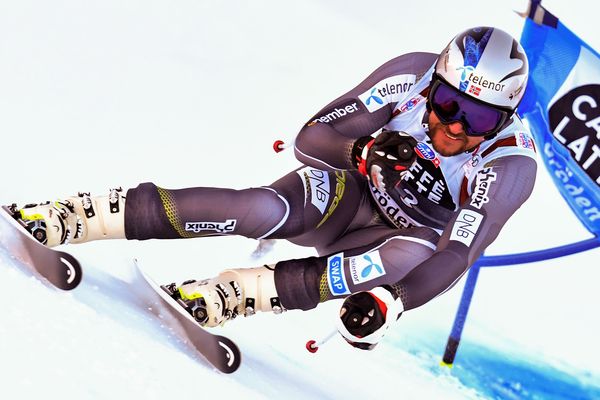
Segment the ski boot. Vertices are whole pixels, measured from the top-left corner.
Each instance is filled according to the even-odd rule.
[[[277,295],[274,279],[274,267],[265,265],[261,267],[245,269],[234,269],[224,271],[214,278],[200,281],[187,281],[178,286],[174,283],[160,286],[188,312],[192,315],[199,324],[206,327],[220,326],[226,322],[235,318],[239,315],[248,316],[254,315],[258,311],[271,311],[278,314],[286,310],[281,304]]]
[[[79,193],[77,197],[71,197],[53,202],[48,202],[37,204],[28,204],[20,209],[14,204],[8,207],[14,218],[18,220],[32,235],[39,242],[49,247],[70,243],[79,243],[101,239],[125,238],[124,227],[124,219],[125,197],[121,195],[122,189],[111,189],[109,196],[95,197],[90,197],[89,193]]]

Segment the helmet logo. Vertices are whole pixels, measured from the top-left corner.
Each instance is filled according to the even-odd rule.
[[[469,88],[469,93],[471,93],[476,96],[479,96],[481,91],[481,88],[476,86],[471,86],[470,90]]]
[[[523,88],[523,84],[521,84],[514,92],[509,94],[509,99],[512,100],[513,100],[514,97],[519,95]]]
[[[467,80],[467,73],[471,73],[473,72],[475,68],[471,66],[466,66],[462,67],[459,67],[456,69],[462,71],[461,77],[461,81],[463,81]]]
[[[465,66],[456,68],[457,70],[462,71],[461,75],[460,82],[459,90],[463,92],[466,90],[469,83],[468,76],[476,69],[472,66],[468,65]]]

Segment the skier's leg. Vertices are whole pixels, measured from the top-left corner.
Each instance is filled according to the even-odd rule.
[[[262,187],[239,190],[221,188],[199,187],[173,190],[161,188],[151,183],[145,183],[128,191],[125,218],[125,230],[127,238],[136,240],[187,238],[223,235],[240,235],[251,238],[262,238],[271,234],[286,223],[290,214],[289,200],[285,198],[269,187]]]
[[[270,186],[238,190],[202,187],[172,190],[161,188],[151,183],[145,183],[127,191],[126,197],[114,189],[109,196],[91,197],[87,194],[38,205],[28,205],[19,210],[15,208],[15,216],[23,220],[37,239],[50,246],[68,243],[80,243],[92,240],[124,238],[141,240],[155,238],[160,239],[185,238],[233,234],[254,238],[282,238],[301,237],[306,231],[318,229],[320,243],[329,242],[342,233],[355,217],[352,211],[361,200],[361,185],[353,175],[343,172],[324,172],[308,167],[288,174]],[[347,211],[335,211],[337,224],[326,223],[337,208]]]
[[[14,216],[24,221],[35,238],[51,247],[61,244],[86,242],[91,240],[124,238],[141,240],[154,238],[161,239],[182,238],[234,234],[255,238],[267,237],[285,224],[290,212],[288,200],[269,187],[238,190],[202,187],[173,190],[163,189],[151,183],[144,183],[127,191],[126,197],[112,190],[110,196],[91,197],[87,194],[47,203],[27,205],[20,210],[13,206]]]
[[[368,197],[366,179],[345,171],[326,172],[310,168],[303,168],[289,175],[269,186],[290,200],[290,216],[287,223],[269,237],[273,238],[286,237],[292,242],[306,246],[312,246],[318,249],[331,247],[336,243],[346,243],[343,238],[348,236],[348,232],[354,232],[378,221]],[[207,326],[217,325],[239,314],[250,315],[257,311],[271,311],[278,312],[284,309],[279,299],[276,278],[278,271],[274,266],[266,265],[258,268],[231,269],[210,280],[188,282],[179,287],[171,285],[174,297],[183,299],[189,305],[189,311]],[[305,289],[305,284],[309,284],[315,271],[311,266],[318,264],[319,257],[302,260],[307,268],[297,270],[299,274],[293,278],[298,285],[286,289],[293,291]],[[377,230],[379,235],[390,233],[390,228],[380,225],[384,232]],[[288,263],[295,264],[296,260],[278,263],[276,267]],[[367,238],[365,243],[372,243],[375,238]],[[319,281],[317,280],[316,289],[318,294]],[[301,196],[292,196],[299,192]],[[290,291],[290,298],[295,295]]]
[[[371,289],[382,284],[394,284],[434,252],[439,235],[429,228],[413,228],[400,231],[376,224],[354,232],[340,239],[339,246],[333,253],[325,256],[283,261],[277,263],[256,268],[227,270],[212,279],[184,284],[173,295],[182,298],[193,315],[201,315],[199,322],[207,326],[219,325],[239,314],[248,316],[257,311],[272,311],[278,313],[284,310],[295,309],[308,310],[327,300],[345,297],[352,293]],[[356,246],[343,252],[344,246]]]
[[[158,239],[187,238],[231,234],[237,234],[253,238],[259,238],[269,235],[285,224],[290,212],[288,200],[267,187],[238,190],[203,187],[174,190],[163,189],[151,183],[144,183],[127,191],[127,197],[113,190],[109,196],[91,197],[87,194],[67,198],[53,202],[26,205],[21,209],[13,208],[14,215],[25,222],[34,237],[50,247],[68,243],[78,243],[101,239]]]
[[[125,218],[125,231],[128,239],[172,238],[224,235],[239,235],[251,238],[287,239],[302,237],[306,232],[319,231],[318,241],[304,244],[313,246],[317,243],[328,243],[339,237],[356,218],[356,211],[364,200],[364,179],[343,171],[323,171],[306,167],[288,174],[269,186],[238,190],[200,187],[176,190],[168,190],[146,183],[128,191]],[[336,223],[327,223],[335,218]]]

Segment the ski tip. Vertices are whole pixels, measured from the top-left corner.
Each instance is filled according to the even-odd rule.
[[[6,230],[6,237],[11,237],[9,241],[2,241],[2,246],[15,258],[19,260],[25,269],[32,272],[37,276],[42,278],[46,282],[61,290],[71,290],[77,287],[82,281],[82,268],[77,259],[68,253],[50,248],[39,242],[28,230],[23,221],[16,217],[16,205],[11,206],[0,206],[0,227],[2,231]]]
[[[163,285],[159,285],[149,276],[141,270],[138,263],[134,261],[136,277],[146,284],[142,285],[153,294],[152,296],[160,307],[167,313],[174,318],[173,322],[177,322],[181,331],[181,335],[196,351],[200,356],[215,368],[221,372],[227,374],[235,372],[241,364],[241,352],[235,343],[226,337],[207,332],[185,309],[185,304],[183,308],[174,298],[171,291]]]
[[[66,253],[61,253],[59,259],[64,266],[64,275],[55,277],[50,281],[54,284],[59,288],[65,290],[71,290],[77,287],[81,283],[82,279],[83,272],[78,260]]]
[[[219,347],[220,346],[222,350],[221,363],[215,365],[221,372],[229,374],[234,372],[238,369],[241,364],[241,353],[239,349],[236,344],[229,339],[221,336],[217,337]]]

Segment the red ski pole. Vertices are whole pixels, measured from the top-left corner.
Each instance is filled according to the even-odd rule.
[[[336,328],[320,340],[318,341],[313,340],[309,340],[306,344],[306,348],[309,352],[314,353],[316,353],[320,346],[324,344],[328,341],[338,332]]]
[[[278,153],[288,148],[293,146],[294,142],[293,140],[288,142],[285,142],[281,140],[276,140],[273,144],[273,150],[277,153]]]

